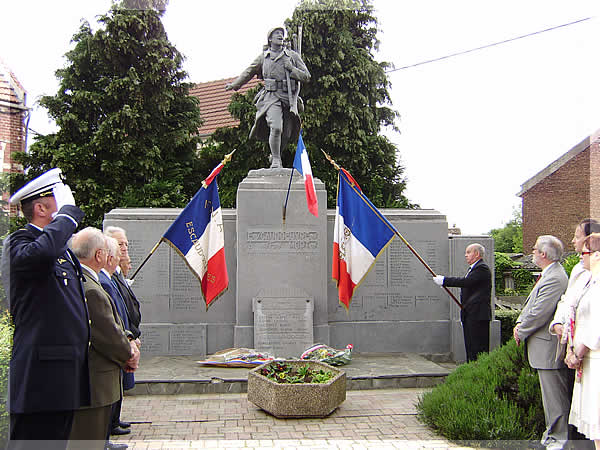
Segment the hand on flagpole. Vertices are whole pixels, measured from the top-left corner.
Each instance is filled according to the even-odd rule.
[[[438,275],[433,277],[433,282],[437,285],[441,287],[443,287],[443,285],[445,277],[440,275]]]

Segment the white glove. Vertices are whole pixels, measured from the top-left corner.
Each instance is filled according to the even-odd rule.
[[[444,281],[445,277],[440,275],[438,275],[433,277],[433,282],[439,286],[443,286]]]
[[[54,197],[56,201],[57,207],[57,211],[61,209],[65,205],[75,206],[75,201],[71,190],[69,186],[62,183],[58,183],[53,187],[53,191]]]

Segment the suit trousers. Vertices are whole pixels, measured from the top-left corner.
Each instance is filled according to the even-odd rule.
[[[73,410],[66,411],[58,411],[36,413],[18,414],[10,414],[10,439],[7,445],[7,449],[11,450],[32,449],[37,449],[42,448],[56,450],[66,448],[70,432],[72,427],[74,414]]]
[[[489,352],[489,328],[490,320],[474,320],[466,318],[462,323],[466,354],[467,362],[476,361],[478,353]]]
[[[542,437],[541,442],[545,446],[553,440],[561,442],[566,442],[568,438],[568,421],[570,410],[572,390],[572,377],[569,372],[571,370],[566,368],[559,369],[537,369],[541,388],[545,419],[546,429]]]
[[[112,429],[119,427],[123,396],[117,402],[113,403],[111,410],[111,422],[109,426],[109,436]]]
[[[104,450],[107,436],[107,432],[110,422],[112,406],[110,404],[105,406],[92,408],[79,409],[75,413],[72,430],[70,435],[69,450],[80,449],[100,449]]]

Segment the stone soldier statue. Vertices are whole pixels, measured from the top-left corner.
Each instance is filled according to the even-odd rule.
[[[300,119],[298,115],[298,105],[302,110],[302,100],[298,98],[299,81],[304,83],[310,81],[310,73],[298,53],[284,46],[284,29],[280,26],[268,31],[268,43],[264,50],[238,78],[226,86],[226,90],[237,90],[246,83],[255,75],[264,80],[264,85],[255,98],[255,103],[257,111],[254,125],[250,133],[250,137],[269,142],[272,158],[271,168],[282,168],[281,151],[290,141],[297,139],[300,128]]]

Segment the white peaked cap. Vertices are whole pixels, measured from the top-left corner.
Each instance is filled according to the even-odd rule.
[[[60,168],[54,168],[44,173],[31,181],[15,192],[9,200],[10,204],[16,204],[28,200],[33,200],[36,198],[46,195],[52,195],[52,188],[56,185],[63,182],[61,176],[62,172]]]

